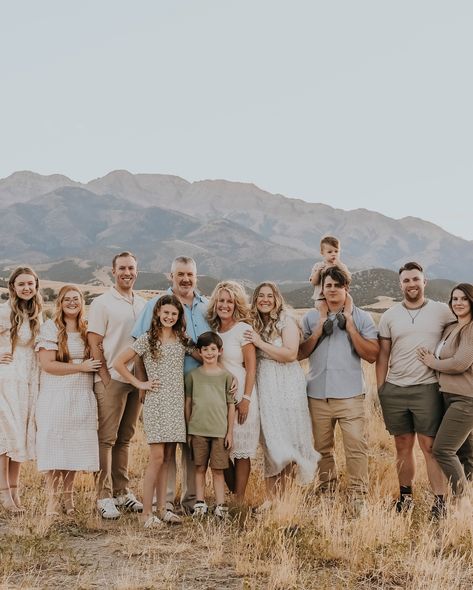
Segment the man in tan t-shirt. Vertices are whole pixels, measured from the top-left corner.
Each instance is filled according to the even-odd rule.
[[[421,346],[433,351],[441,338],[444,327],[455,318],[446,304],[425,299],[424,292],[426,282],[422,268],[417,262],[408,262],[399,270],[400,284],[404,296],[402,302],[383,313],[379,326],[380,351],[376,366],[377,382],[380,401],[387,429],[394,437],[397,455],[396,459],[400,489],[400,495],[395,508],[400,512],[412,506],[412,489],[415,473],[415,461],[413,451],[416,435],[425,460],[429,479],[435,498],[431,516],[438,517],[443,511],[444,495],[446,491],[446,480],[432,453],[433,441],[443,415],[443,407],[435,372],[418,360],[416,350]]]
[[[97,477],[97,508],[104,519],[116,519],[121,515],[117,508],[137,512],[142,511],[142,505],[128,488],[128,457],[130,443],[135,431],[136,424],[141,408],[138,391],[131,385],[123,381],[119,374],[113,369],[113,363],[122,350],[131,345],[133,341],[131,334],[135,321],[147,302],[132,291],[137,275],[137,264],[135,256],[129,252],[122,252],[113,259],[112,268],[115,284],[111,289],[95,299],[90,306],[88,318],[88,340],[93,358],[102,360],[102,365],[96,376],[95,391],[98,407],[98,423],[100,472]]]

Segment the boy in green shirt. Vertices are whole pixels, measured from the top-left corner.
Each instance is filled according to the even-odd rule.
[[[215,332],[205,332],[199,336],[196,346],[202,357],[202,365],[185,376],[185,413],[187,425],[188,443],[190,444],[195,465],[196,499],[193,515],[202,516],[208,512],[208,507],[204,499],[206,470],[209,464],[211,469],[216,502],[214,513],[218,518],[227,518],[229,509],[224,503],[224,471],[229,465],[229,454],[233,441],[233,426],[235,414],[234,398],[230,392],[233,376],[218,365],[223,345],[221,338]]]

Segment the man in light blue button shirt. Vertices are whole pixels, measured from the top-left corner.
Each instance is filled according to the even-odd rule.
[[[187,333],[195,343],[200,334],[210,330],[207,320],[207,309],[208,301],[196,291],[197,271],[195,262],[192,258],[180,256],[172,262],[171,273],[172,286],[167,292],[177,296],[184,307]],[[182,448],[182,483],[181,504],[185,510],[192,511],[195,500],[195,470],[186,444]],[[148,302],[138,318],[132,332],[132,337],[137,338],[150,328],[153,311],[156,302],[160,296],[156,296]],[[176,479],[175,461],[169,465],[168,474],[167,507],[170,508],[174,500]],[[190,356],[186,355],[184,365],[185,374],[198,366],[198,362]]]
[[[347,467],[349,489],[357,500],[367,492],[368,480],[368,462],[365,429],[366,425],[364,400],[365,388],[361,363],[361,358],[371,363],[376,360],[379,349],[376,328],[370,314],[354,306],[348,291],[350,279],[343,269],[335,266],[327,269],[322,275],[321,284],[324,300],[318,302],[318,308],[310,311],[304,316],[302,324],[305,340],[300,346],[299,359],[309,358],[309,372],[307,376],[307,389],[312,422],[315,448],[322,456],[319,466],[319,481],[322,490],[330,490],[336,484],[337,476],[334,455],[334,429],[338,421],[342,433]]]

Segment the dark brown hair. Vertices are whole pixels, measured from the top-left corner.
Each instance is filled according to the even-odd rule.
[[[199,350],[212,344],[215,344],[220,351],[223,347],[223,342],[220,336],[216,332],[208,331],[203,333],[199,336],[195,347]]]
[[[336,266],[333,266],[326,269],[321,275],[321,288],[323,289],[326,278],[329,277],[336,281],[341,287],[347,287],[350,285],[351,279],[349,275],[341,268]]]
[[[159,355],[159,348],[161,344],[162,325],[159,316],[159,312],[162,307],[167,304],[172,305],[178,310],[178,320],[172,327],[173,332],[175,333],[178,339],[184,346],[188,346],[190,344],[190,340],[186,333],[186,323],[184,309],[179,299],[175,295],[167,294],[158,299],[153,309],[153,313],[150,330],[148,332],[148,339],[151,353],[156,359]]]
[[[452,312],[456,315],[452,308],[452,304],[453,294],[455,290],[460,290],[467,298],[469,303],[470,309],[470,313],[473,317],[473,285],[468,283],[460,283],[453,287],[449,299],[448,304]]]
[[[399,274],[400,276],[402,272],[407,271],[416,270],[422,273],[424,273],[424,271],[422,267],[419,263],[412,261],[404,264],[399,270]]]

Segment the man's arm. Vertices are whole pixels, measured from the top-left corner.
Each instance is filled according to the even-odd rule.
[[[102,344],[104,336],[93,332],[88,332],[87,337],[91,355],[93,359],[101,361],[101,365],[98,371],[98,374],[103,383],[104,387],[108,385],[111,379],[111,378],[103,352]]]
[[[388,371],[389,361],[391,350],[391,339],[381,337],[379,340],[380,348],[378,356],[376,363],[376,371],[377,385],[378,389],[385,383]]]

